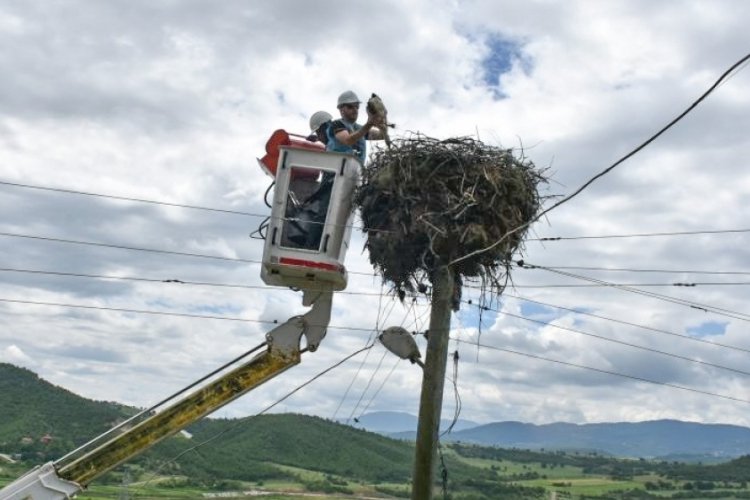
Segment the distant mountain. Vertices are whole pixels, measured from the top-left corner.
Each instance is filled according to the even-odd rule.
[[[199,468],[198,464],[190,465],[190,460],[204,460],[200,467],[211,469],[216,463],[229,468],[231,464],[221,458],[232,456],[231,463],[270,461],[293,466],[307,467],[319,462],[320,457],[330,457],[325,461],[334,468],[350,469],[365,477],[372,468],[369,464],[378,463],[383,476],[399,477],[411,469],[412,444],[392,440],[364,430],[388,433],[393,429],[407,431],[390,434],[398,439],[413,440],[417,417],[401,412],[377,412],[363,416],[354,428],[319,418],[300,415],[272,415],[235,420],[206,419],[189,428],[194,439],[175,438],[161,444],[146,457],[173,456],[181,449],[221,433],[221,453],[208,462],[195,454],[181,461],[183,467]],[[452,432],[443,436],[442,441],[458,441],[505,448],[596,451],[622,457],[664,458],[671,461],[676,457],[705,457],[730,458],[750,454],[750,428],[731,425],[691,423],[673,420],[661,420],[652,422],[585,424],[558,423],[538,425],[515,422],[502,422],[480,425],[470,421],[459,421]],[[115,423],[135,413],[136,409],[115,403],[88,400],[43,380],[31,371],[0,362],[0,454],[29,456],[36,460],[57,458],[109,428]],[[213,453],[207,448],[202,450],[200,456]],[[446,429],[451,422],[443,420],[442,429]]]
[[[659,458],[680,455],[704,455],[730,458],[750,454],[750,428],[721,424],[704,424],[671,420],[656,420],[658,421],[586,424],[557,423],[542,425],[537,425],[518,422],[499,422],[453,432],[443,437],[444,441],[457,441],[509,448],[560,450],[595,450],[622,457]]]
[[[418,421],[417,416],[402,412],[397,412],[384,411],[368,413],[349,423],[355,427],[364,429],[373,432],[390,435],[403,432],[416,432]],[[472,428],[478,426],[478,423],[468,420],[458,419],[453,428],[455,430],[462,430]],[[453,420],[441,420],[441,428],[446,428],[450,426]],[[339,419],[339,423],[345,423],[347,419]]]
[[[180,474],[212,484],[219,478],[250,481],[298,478],[289,468],[307,469],[370,481],[406,482],[411,475],[414,453],[414,445],[313,416],[286,414],[275,414],[235,419],[204,419],[189,427],[190,439],[180,435],[165,440],[129,462],[143,469],[153,468],[155,464],[166,464],[165,472]],[[31,371],[0,362],[0,454],[36,463],[57,458],[109,428],[117,421],[134,413],[136,409],[112,403],[88,400],[45,381]],[[452,463],[451,470],[456,478],[469,478],[487,475],[482,469],[459,463]]]

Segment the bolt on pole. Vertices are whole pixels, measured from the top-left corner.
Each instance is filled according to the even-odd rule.
[[[441,266],[433,272],[432,289],[431,312],[421,394],[412,485],[412,500],[431,500],[433,496],[433,485],[435,478],[439,429],[445,379],[454,288],[454,272],[447,266]]]

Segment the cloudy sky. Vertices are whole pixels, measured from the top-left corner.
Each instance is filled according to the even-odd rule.
[[[279,128],[306,134],[309,114],[322,108],[334,113],[337,94],[350,88],[362,97],[376,91],[386,102],[398,136],[417,131],[437,138],[472,136],[492,145],[517,148],[552,177],[544,195],[567,195],[660,129],[697,99],[729,67],[750,52],[747,35],[750,4],[744,1],[508,1],[471,0],[354,2],[116,0],[107,2],[4,0],[0,10],[0,360],[25,367],[82,396],[146,407],[263,341],[268,325],[304,311],[298,292],[263,288],[258,272],[263,243],[248,237],[267,213],[262,197],[271,180],[256,166],[269,134]],[[470,304],[453,317],[451,351],[459,350],[457,386],[462,404],[461,418],[476,421],[572,422],[637,421],[664,418],[750,426],[750,373],[748,223],[750,200],[750,70],[740,68],[691,113],[658,140],[533,226],[520,259],[549,269],[513,269],[514,286],[481,319]],[[424,329],[430,311],[423,299],[413,307],[395,302],[373,273],[357,230],[346,264],[353,273],[347,291],[336,295],[331,327],[318,352],[303,355],[303,363],[219,412],[232,417],[255,414],[367,343],[377,325]],[[307,386],[273,409],[347,419],[378,410],[418,412],[420,370],[375,346]],[[36,187],[216,208],[216,212],[41,189]],[[445,388],[444,415],[453,416],[456,401],[450,384]],[[166,279],[243,287],[162,283]]]

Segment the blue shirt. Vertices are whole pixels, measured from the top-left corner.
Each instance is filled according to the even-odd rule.
[[[346,121],[347,120],[339,119],[331,123],[327,130],[328,138],[328,142],[326,146],[326,150],[330,151],[348,153],[356,155],[363,165],[366,157],[366,139],[362,136],[354,145],[350,146],[341,143],[336,137],[336,133],[345,129],[351,134],[362,128],[359,124]]]

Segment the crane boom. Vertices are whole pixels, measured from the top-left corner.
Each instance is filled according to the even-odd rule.
[[[149,416],[139,423],[90,450],[84,450],[79,457],[67,463],[50,462],[33,470],[0,490],[0,500],[57,500],[69,498],[81,491],[93,480],[122,463],[232,401],[300,362],[303,350],[300,345],[302,335],[307,339],[304,351],[315,351],[325,335],[332,307],[332,290],[314,292],[306,291],[302,302],[313,307],[306,314],[293,317],[266,335],[266,350],[239,366],[162,410]]]
[[[300,362],[302,351],[315,351],[325,335],[330,319],[333,291],[345,289],[348,275],[343,264],[351,233],[353,213],[353,196],[361,165],[355,157],[349,154],[326,152],[318,145],[290,138],[290,134],[280,129],[273,134],[266,147],[268,154],[260,162],[266,172],[275,174],[275,185],[271,216],[266,231],[261,277],[266,284],[286,286],[303,291],[303,305],[312,307],[306,314],[293,317],[266,334],[265,350],[245,363],[221,375],[175,402],[171,398],[153,407],[154,412],[144,411],[56,461],[39,466],[0,490],[0,500],[58,500],[72,497],[96,478]],[[307,341],[304,350],[299,346],[303,335]],[[186,393],[197,383],[180,392]]]

